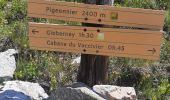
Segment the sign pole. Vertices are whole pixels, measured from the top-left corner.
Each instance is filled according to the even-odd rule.
[[[107,84],[108,76],[108,65],[109,57],[107,56],[90,55],[88,54],[82,54],[81,56],[81,60],[78,73],[77,77],[77,81],[80,82],[82,82],[91,87],[95,85],[96,84]],[[113,5],[114,0],[84,0],[84,3],[89,4],[106,5]],[[84,26],[101,27],[102,27],[102,25],[92,24],[83,23]]]

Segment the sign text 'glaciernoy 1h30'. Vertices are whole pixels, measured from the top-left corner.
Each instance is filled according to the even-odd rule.
[[[160,57],[160,48],[162,37],[162,33],[158,30],[161,30],[163,26],[164,16],[164,12],[155,10],[134,9],[130,8],[119,8],[107,6],[102,6],[83,4],[63,2],[50,1],[40,0],[29,0],[28,5],[28,14],[30,17],[34,17],[52,19],[68,21],[84,22],[89,23],[102,24],[122,26],[126,26],[143,28],[150,29],[150,30],[129,29],[111,28],[92,27],[78,26],[59,25],[53,24],[33,23],[29,23],[29,43],[31,49],[40,50],[58,51],[69,52],[77,52],[87,54],[103,55],[112,56],[124,57],[141,58],[153,60],[158,60]]]

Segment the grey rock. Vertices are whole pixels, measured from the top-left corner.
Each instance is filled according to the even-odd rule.
[[[49,97],[49,100],[106,100],[100,96],[94,92],[94,91],[84,84],[82,83],[74,83],[74,84],[69,86],[57,88],[55,91],[53,91]]]
[[[12,77],[13,77],[14,72],[16,68],[16,63],[15,59],[14,54],[18,53],[18,51],[13,49],[10,49],[4,52],[1,52],[0,55],[0,78],[3,77],[9,77],[7,78]]]
[[[48,97],[48,96],[45,92],[43,88],[37,83],[26,82],[20,81],[16,80],[18,81],[10,81],[4,82],[4,87],[2,89],[2,93],[3,91],[12,90],[17,91],[23,93],[28,96],[32,99],[36,100],[40,100],[47,99]]]
[[[104,98],[108,100],[136,100],[137,98],[135,90],[133,87],[121,87],[110,85],[95,85],[94,87],[93,85],[93,90],[99,94]]]
[[[50,95],[49,100],[90,100],[93,98],[85,94],[79,90],[78,90],[71,88],[67,88],[61,87],[59,88]]]

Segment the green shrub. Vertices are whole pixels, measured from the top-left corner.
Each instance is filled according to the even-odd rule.
[[[161,51],[161,58],[160,56],[161,61],[159,62],[167,64],[166,60],[167,62],[170,58],[170,41],[168,41],[164,39],[163,44]]]
[[[156,4],[155,0],[124,0],[124,2],[121,2],[122,7],[123,6],[136,8],[140,8],[151,9],[155,9],[156,8]]]
[[[164,10],[168,10],[170,8],[170,4],[169,0],[155,0],[156,2],[156,4],[158,8]]]
[[[141,89],[143,93],[146,98],[146,99],[153,100],[169,100],[170,96],[170,85],[167,79],[162,77],[161,76],[159,80],[155,80],[151,75],[150,77],[148,77],[144,79],[143,80],[141,83]]]
[[[26,51],[29,52],[25,55],[19,55],[18,58],[19,56],[17,63],[17,68],[15,74],[15,79],[25,80],[30,81],[42,80],[46,81],[46,80],[42,78],[49,78],[49,82],[51,85],[51,89],[53,89],[57,86],[58,82],[57,76],[61,71],[62,73],[63,69],[62,65],[59,61],[59,59],[58,55],[53,52],[49,52],[33,51]]]
[[[137,8],[153,9],[168,10],[170,8],[170,4],[169,0],[115,0],[115,3],[118,4],[119,4],[123,6]]]
[[[166,13],[165,23],[164,27],[164,31],[166,31],[166,35],[169,35],[169,39],[170,37],[170,11],[169,9]]]
[[[6,0],[0,0],[0,10],[3,10],[5,6],[6,6],[8,1]]]
[[[5,18],[5,12],[1,10],[0,11],[0,39],[1,39],[8,36],[12,34],[11,29],[11,27],[7,25],[8,22]]]

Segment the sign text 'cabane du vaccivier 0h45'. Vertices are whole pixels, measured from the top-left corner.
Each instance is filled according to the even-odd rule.
[[[161,31],[164,23],[164,13],[163,11],[143,9],[125,8],[121,8],[106,6],[101,6],[85,4],[73,3],[55,1],[35,0],[28,0],[28,15],[31,17],[43,18],[59,20],[81,22],[88,23],[101,24],[121,26],[138,27],[135,29],[107,28],[95,27],[76,26],[60,25],[53,24],[33,23],[29,22],[29,41],[31,49],[42,50],[56,51],[71,52],[76,52],[88,54],[102,55],[122,57],[142,58],[147,59],[153,60],[157,60],[160,58],[160,54],[162,35]],[[138,29],[143,27],[143,30]]]

